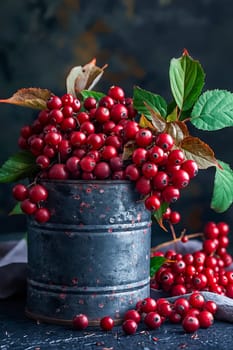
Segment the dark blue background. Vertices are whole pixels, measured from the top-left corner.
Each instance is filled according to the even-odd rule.
[[[233,3],[229,0],[197,0],[193,1],[179,0],[118,0],[114,1],[104,0],[95,1],[59,0],[27,0],[23,1],[10,0],[1,2],[0,15],[0,98],[10,97],[18,88],[35,86],[49,89],[58,94],[65,93],[65,78],[72,66],[85,64],[96,56],[99,67],[108,62],[109,67],[98,85],[98,90],[106,91],[111,84],[120,84],[130,96],[133,85],[137,85],[170,99],[168,72],[170,59],[181,55],[183,48],[187,48],[193,57],[200,60],[206,73],[205,89],[221,88],[233,91],[233,49],[232,40],[233,18]],[[214,176],[214,168],[201,172],[188,189],[184,190],[182,197],[175,207],[181,211],[183,219],[178,231],[185,227],[191,233],[201,229],[204,222],[211,219],[218,221],[225,220],[232,225],[232,208],[222,215],[216,214],[209,209]],[[31,110],[13,106],[0,105],[0,163],[7,159],[7,157],[18,150],[17,141],[20,127],[31,122],[33,115]],[[24,231],[26,222],[24,217],[8,217],[8,213],[14,204],[11,195],[11,185],[0,184],[0,231]],[[217,158],[232,164],[232,128],[210,133],[192,131],[197,135],[214,148]]]

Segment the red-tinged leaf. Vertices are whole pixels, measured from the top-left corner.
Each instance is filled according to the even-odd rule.
[[[50,97],[52,94],[49,90],[45,89],[37,88],[22,88],[12,95],[10,98],[6,99],[1,99],[0,102],[3,103],[13,104],[15,105],[37,109],[46,109],[46,105],[47,101]]]
[[[139,121],[139,125],[143,128],[148,128],[152,130],[155,130],[155,128],[151,122],[146,116],[142,114]]]
[[[151,118],[151,122],[154,127],[154,131],[155,130],[159,133],[164,131],[166,126],[166,122],[164,118],[158,113],[149,105],[146,102],[144,103],[146,107],[150,113]]]
[[[187,127],[186,124],[183,123],[179,121],[175,121],[173,122],[168,122],[165,129],[165,132],[169,134],[173,137],[174,140],[176,145],[180,145],[183,139],[190,135]]]
[[[106,65],[101,68],[97,66],[96,65],[96,59],[93,59],[92,61],[87,64],[83,66],[77,66],[72,68],[68,75],[66,80],[67,92],[75,96],[79,97],[82,90],[91,90],[97,83],[100,79],[104,72],[104,69],[108,66]]]
[[[199,169],[206,169],[213,166],[219,166],[214,154],[214,152],[210,147],[210,146],[203,142],[203,141],[196,137],[188,136],[182,141],[180,146],[183,150],[187,159],[191,159],[195,161],[196,161],[197,164]]]
[[[124,161],[127,160],[131,157],[133,152],[136,148],[136,146],[135,141],[128,141],[124,146],[122,157],[123,162]]]

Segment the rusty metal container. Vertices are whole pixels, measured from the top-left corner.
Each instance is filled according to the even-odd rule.
[[[83,313],[87,315],[91,325],[98,324],[100,319],[107,314],[113,317],[116,323],[120,323],[124,314],[129,308],[133,308],[138,300],[150,296],[149,279],[150,250],[151,240],[151,219],[132,183],[128,181],[54,181],[44,180],[40,182],[48,189],[49,197],[45,204],[52,214],[50,221],[44,224],[38,224],[30,217],[28,223],[28,284],[26,314],[31,318],[52,323],[69,324],[76,314]]]

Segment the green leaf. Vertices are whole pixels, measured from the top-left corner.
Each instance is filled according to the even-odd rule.
[[[98,101],[103,97],[106,95],[104,93],[91,90],[84,90],[80,91],[80,92],[82,96],[84,100],[85,99],[88,97],[93,97]]]
[[[150,259],[150,277],[153,277],[158,269],[160,268],[167,259],[165,257],[161,256],[155,256]]]
[[[24,214],[24,213],[21,208],[20,202],[18,202],[10,212],[8,215],[11,216],[11,215],[15,215]]]
[[[195,104],[192,111],[191,116],[191,123],[197,128],[203,130],[212,131],[220,129],[227,127],[233,126],[233,93],[225,90],[216,90],[207,91],[201,95]]]
[[[228,164],[225,163],[221,161],[218,161],[222,169],[216,166],[216,170],[214,182],[214,187],[213,194],[211,202],[211,208],[215,210],[217,212],[221,213],[225,211],[230,207],[233,202],[233,171]]]
[[[165,118],[167,114],[167,104],[165,100],[159,95],[150,92],[140,88],[141,87],[134,87],[133,96],[133,103],[134,107],[139,113],[143,114],[150,120],[151,120],[151,116],[150,112],[146,106],[145,103],[151,107],[155,112],[159,114],[163,117]]]
[[[38,171],[38,167],[35,162],[35,157],[29,152],[25,151],[21,151],[16,154],[12,156],[4,163],[0,169],[0,183],[14,182],[20,179],[25,178],[34,174],[37,169]]]
[[[152,217],[156,220],[159,225],[163,230],[167,231],[167,230],[164,225],[163,222],[163,215],[166,211],[169,206],[169,203],[165,202],[162,202],[161,205],[157,210],[153,212]]]
[[[197,60],[191,59],[193,58],[186,53],[183,56],[177,59],[173,58],[170,63],[169,75],[170,79],[171,90],[174,98],[180,110],[184,111],[190,109],[196,101],[200,94],[204,85],[204,81],[205,75],[201,65]]]

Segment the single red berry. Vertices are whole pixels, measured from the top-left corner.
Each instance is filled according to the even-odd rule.
[[[150,130],[145,128],[141,128],[136,134],[135,136],[135,140],[136,142],[139,147],[146,147],[150,145],[153,139],[153,135],[151,131]]]
[[[184,152],[182,150],[176,149],[170,152],[168,156],[168,160],[167,160],[170,165],[179,165],[183,163],[185,159]]]
[[[157,303],[156,305],[156,303],[155,299],[151,298],[152,297],[147,297],[142,300],[141,307],[140,309],[142,313],[143,312],[148,313],[152,311],[155,311]]]
[[[193,316],[185,316],[182,322],[182,326],[185,331],[185,332],[190,333],[197,331],[199,329],[200,325],[198,318]]]
[[[228,234],[230,230],[229,225],[227,223],[223,222],[219,222],[218,224],[217,222],[217,226],[219,230],[219,234],[222,235],[228,235]]]
[[[75,316],[72,321],[73,325],[74,328],[79,330],[83,330],[87,328],[89,323],[88,318],[86,315],[82,314],[79,314]]]
[[[44,155],[40,155],[38,156],[37,156],[36,160],[36,164],[40,166],[42,168],[40,169],[45,169],[49,167],[50,163],[50,159],[46,156]]]
[[[159,209],[161,204],[159,198],[155,195],[151,195],[153,196],[149,196],[145,201],[145,205],[146,209],[151,211],[155,211]]]
[[[26,186],[22,184],[17,184],[13,187],[12,191],[13,197],[18,201],[22,201],[26,199],[27,197],[28,199],[28,190]]]
[[[36,204],[32,202],[27,198],[28,199],[23,200],[20,205],[21,208],[24,213],[30,215],[35,213],[37,209],[37,208]]]
[[[198,314],[198,318],[200,325],[201,328],[207,328],[211,326],[214,322],[214,318],[212,313],[206,310],[202,310],[204,311],[200,311],[199,316]]]
[[[128,111],[126,107],[122,104],[118,103],[111,108],[110,112],[110,116],[111,120],[112,120],[116,123],[120,122],[123,119],[127,119],[128,115]]]
[[[113,319],[109,316],[107,316],[103,317],[100,321],[100,325],[101,329],[105,331],[109,331],[112,330],[113,326],[114,328],[114,323]]]
[[[141,317],[138,311],[134,309],[130,309],[132,310],[128,310],[124,315],[124,320],[130,319],[135,321],[137,324],[140,323],[141,319]]]
[[[205,300],[202,294],[198,293],[199,292],[195,292],[190,295],[189,300],[190,305],[194,308],[201,309],[203,306],[205,302]]]
[[[66,168],[65,164],[55,164],[49,169],[48,176],[51,179],[64,180],[69,178],[69,174]]]
[[[46,200],[48,196],[48,192],[46,188],[43,185],[37,184],[29,188],[29,198],[32,202],[37,203],[41,201],[42,201]]]
[[[160,314],[158,312],[154,312],[152,311],[147,314],[144,319],[144,322],[149,329],[156,329],[160,327],[162,323],[162,320]]]
[[[169,316],[169,321],[172,323],[176,324],[181,323],[182,319],[182,318],[181,314],[177,313],[174,309],[171,314]]]
[[[99,102],[99,106],[105,107],[110,110],[113,106],[115,102],[114,103],[114,99],[109,96],[103,96],[100,100]]]
[[[44,223],[48,221],[49,221],[51,214],[50,216],[50,211],[46,208],[39,208],[35,211],[34,216],[35,220],[39,223]]]
[[[189,174],[184,170],[181,169],[174,171],[171,177],[171,181],[173,185],[179,189],[186,188],[184,187],[188,186],[190,179]]]
[[[171,185],[169,185],[163,190],[162,195],[162,196],[165,202],[169,203],[173,203],[177,201],[179,199],[180,195],[179,189]]]
[[[124,90],[121,87],[117,86],[111,86],[108,91],[107,95],[111,97],[112,99],[117,100],[123,100],[125,96]]]
[[[141,176],[136,182],[136,189],[140,194],[145,195],[149,194],[151,191],[151,185],[150,180],[143,176]]]
[[[111,169],[108,163],[103,161],[98,163],[97,163],[94,170],[94,174],[96,177],[96,178],[101,180],[109,178],[111,174]]]
[[[61,98],[61,99],[63,106],[70,105],[73,103],[74,99],[73,95],[71,94],[65,93],[67,94],[64,94]]]
[[[83,171],[88,172],[92,172],[94,169],[96,165],[96,162],[92,157],[88,156],[84,156],[80,161],[80,166]]]
[[[124,321],[122,325],[122,328],[125,333],[131,335],[136,333],[138,326],[137,324],[134,320],[128,319]]]
[[[79,168],[79,164],[80,160],[79,158],[75,156],[72,156],[68,158],[66,162],[66,167],[71,173],[75,173]]]
[[[169,219],[170,223],[174,225],[179,223],[181,218],[180,213],[176,211],[171,211]]]
[[[192,280],[193,287],[198,290],[203,290],[207,285],[208,281],[206,275],[203,274],[203,273],[199,273],[195,275]]]
[[[151,162],[145,162],[142,167],[142,173],[145,177],[150,179],[154,177],[157,174],[158,170],[157,165]]]
[[[174,141],[171,135],[166,133],[163,133],[159,134],[156,140],[156,145],[157,145],[163,149],[166,152],[170,151],[174,144]]]
[[[52,95],[47,102],[47,108],[52,109],[58,109],[62,107],[62,101],[58,96]]]
[[[213,239],[218,238],[219,232],[219,230],[215,222],[207,222],[204,227],[204,233],[206,238],[209,239]]]
[[[173,307],[171,303],[169,302],[165,302],[160,304],[157,306],[157,311],[160,315],[161,316],[166,317],[166,318],[170,316],[173,311]]]
[[[80,131],[87,135],[91,134],[95,132],[95,127],[93,123],[89,121],[87,121],[83,122],[80,126]]]
[[[132,159],[133,163],[139,166],[141,166],[146,162],[147,158],[147,150],[143,148],[138,148],[135,150],[134,151],[132,155]]]
[[[208,300],[204,303],[203,308],[203,309],[208,311],[212,314],[214,315],[215,314],[217,310],[217,306],[216,302],[215,302],[211,300]]]
[[[198,174],[198,167],[197,163],[193,160],[186,160],[182,163],[181,168],[182,170],[186,171],[189,175],[190,179],[194,177]]]
[[[158,171],[155,175],[152,180],[152,185],[155,190],[162,190],[167,186],[169,182],[169,178],[166,172],[162,171]]]
[[[134,164],[131,164],[126,167],[125,172],[126,179],[133,181],[135,181],[139,179],[140,177],[140,172],[138,167]]]
[[[93,108],[96,108],[97,102],[95,98],[90,96],[88,97],[84,100],[84,105],[85,109],[89,110]]]
[[[176,299],[174,303],[174,307],[177,313],[181,314],[183,316],[186,314],[190,307],[189,301],[185,298],[181,297],[177,299]]]
[[[72,106],[74,112],[76,113],[79,112],[79,111],[81,107],[81,103],[79,99],[75,98],[74,99],[71,105],[71,108]]]
[[[102,124],[103,123],[107,122],[110,118],[110,112],[108,108],[100,106],[100,107],[97,108],[95,112],[95,118],[97,121],[98,122]]]
[[[76,146],[74,147],[79,147],[85,144],[86,140],[87,139],[85,134],[83,132],[79,131],[74,131],[71,133],[70,140],[71,145]]]
[[[187,293],[187,290],[184,284],[175,284],[171,286],[170,292],[171,296],[176,296],[183,295]]]
[[[153,147],[149,149],[148,156],[149,154],[149,160],[156,164],[160,164],[164,159],[164,152],[162,148],[156,145],[154,146]]]
[[[49,118],[51,123],[55,123],[60,124],[63,120],[64,119],[63,112],[59,109],[52,109],[49,113]]]
[[[117,149],[115,147],[108,145],[107,145],[103,147],[101,154],[101,156],[103,160],[110,160],[112,158],[117,156],[118,154]]]
[[[126,124],[123,129],[123,136],[125,140],[128,140],[135,139],[135,137],[137,133],[139,130],[139,126],[137,122],[129,120]]]

